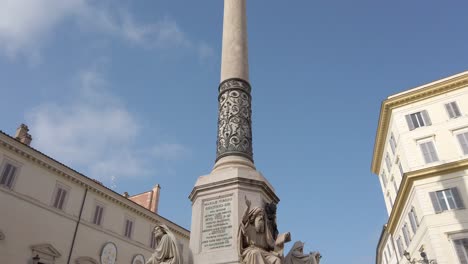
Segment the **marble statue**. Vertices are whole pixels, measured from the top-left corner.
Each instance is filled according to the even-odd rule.
[[[276,206],[274,211],[273,209],[268,203],[265,208],[257,207],[250,209],[251,203],[246,197],[245,200],[247,207],[239,227],[238,240],[238,247],[240,258],[244,264],[283,264],[283,255],[284,243],[289,242],[290,240],[290,233],[285,233],[277,236],[276,223],[276,212]],[[268,215],[266,208],[268,208]]]
[[[156,239],[156,247],[154,252],[145,264],[182,264],[182,259],[179,253],[175,237],[172,233],[167,226],[162,224],[163,225],[157,225],[154,229],[154,235]]]
[[[284,264],[319,264],[321,256],[319,252],[312,252],[308,254],[304,254],[303,251],[304,243],[300,241],[296,241],[284,260]]]

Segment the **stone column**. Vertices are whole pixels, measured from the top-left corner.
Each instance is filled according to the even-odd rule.
[[[215,169],[226,163],[231,163],[236,162],[254,168],[253,163],[251,119],[251,87],[249,83],[249,71],[248,56],[247,33],[246,0],[225,0],[224,14],[222,52],[221,75],[221,81],[219,88],[218,128],[217,149],[216,162]]]
[[[249,81],[246,16],[246,0],[225,0],[221,74],[218,99],[219,105],[216,162],[213,169],[209,175],[199,177],[189,197],[192,202],[192,216],[190,246],[191,260],[195,264],[236,264],[241,262],[238,250],[238,243],[237,234],[242,215],[246,208],[245,198],[252,202],[252,207],[262,207],[267,203],[278,203],[279,199],[276,195],[272,186],[262,174],[257,171],[253,163],[251,121],[251,88]]]

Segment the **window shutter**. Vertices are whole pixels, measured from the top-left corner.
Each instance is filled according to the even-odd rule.
[[[414,130],[415,128],[415,127],[411,119],[410,115],[406,115],[405,117],[410,131]]]
[[[0,181],[0,185],[6,185],[7,183],[8,176],[10,175],[10,171],[12,167],[10,164],[6,164],[6,165],[3,171],[1,180]]]
[[[15,175],[16,171],[16,167],[12,166],[11,165],[11,169],[8,180],[6,184],[7,187],[10,188],[12,187],[13,182]]]
[[[62,209],[63,209],[63,207],[65,199],[67,192],[67,191],[62,189],[60,200],[59,207],[57,208]]]
[[[452,188],[450,189],[454,198],[456,204],[456,208],[458,209],[460,208],[464,208],[464,205],[460,195],[457,189],[458,188]]]
[[[448,104],[445,104],[446,111],[448,112],[449,116],[449,118],[454,118],[455,116],[455,114],[452,108],[451,103],[446,103]]]
[[[427,110],[423,110],[422,113],[425,124],[423,125],[427,126],[432,125],[430,118],[428,114]]]
[[[56,208],[59,208],[59,203],[62,191],[62,189],[60,188],[58,188],[56,194],[54,202],[54,205],[52,205]]]
[[[428,142],[424,143],[421,143],[420,145],[421,151],[422,151],[425,162],[425,163],[429,163],[431,162],[431,158],[430,151],[427,145]]]
[[[464,154],[468,154],[468,132],[464,132],[466,133],[456,135],[458,136],[457,137],[457,138],[462,148]]]
[[[439,213],[443,211],[442,210],[436,194],[436,192],[429,192],[430,196],[434,209],[435,213]]]
[[[466,253],[465,244],[468,244],[467,242],[468,242],[466,238],[464,239],[454,240],[454,243],[456,252],[461,264],[468,264],[468,260],[466,256]]]
[[[461,116],[461,113],[456,102],[453,102],[452,104],[453,110],[455,114],[456,117]]]
[[[431,162],[438,161],[439,159],[437,155],[437,153],[435,149],[434,143],[430,141],[431,142],[427,142],[427,147],[429,151],[431,158]]]

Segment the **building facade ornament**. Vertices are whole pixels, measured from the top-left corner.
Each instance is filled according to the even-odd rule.
[[[217,150],[216,161],[223,157],[231,155],[242,156],[253,161],[252,136],[251,125],[252,127],[251,117],[252,113],[251,108],[251,94],[250,96],[251,86],[247,81],[237,78],[232,78],[224,81],[219,85],[218,126]]]

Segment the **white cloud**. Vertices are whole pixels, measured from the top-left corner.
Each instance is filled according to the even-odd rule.
[[[169,142],[145,142],[145,147],[137,147],[139,138],[145,138],[142,127],[137,116],[131,113],[117,97],[111,94],[107,88],[108,84],[96,70],[82,72],[80,78],[81,84],[77,94],[71,102],[59,104],[47,103],[39,106],[27,113],[27,118],[33,137],[33,146],[46,154],[107,184],[115,185],[115,181],[123,177],[138,177],[158,174],[154,167],[159,161],[176,160],[180,159],[189,150],[181,144]]]
[[[175,21],[167,16],[161,18],[153,23],[141,23],[135,20],[134,16],[126,10],[118,9],[112,1],[104,0],[99,2],[87,0],[0,0],[0,48],[9,58],[14,58],[21,54],[34,59],[39,57],[41,48],[47,38],[58,26],[67,21],[75,22],[82,31],[77,33],[93,31],[98,31],[98,33],[122,39],[136,45],[140,45],[149,48],[168,48],[181,47],[190,48],[201,56],[205,56],[210,48],[206,45],[194,48],[192,42]],[[101,3],[110,3],[105,5]]]
[[[0,0],[0,47],[8,56],[13,57],[22,52],[36,56],[39,50],[38,46],[45,36],[50,33],[50,30],[66,17],[75,15],[83,10],[86,4],[85,0],[37,0],[33,1],[25,0]]]

